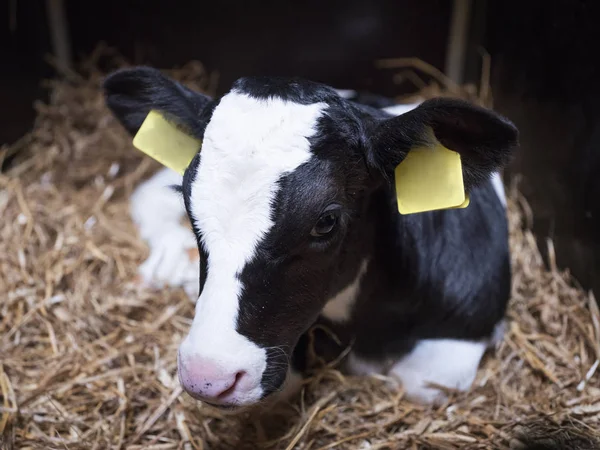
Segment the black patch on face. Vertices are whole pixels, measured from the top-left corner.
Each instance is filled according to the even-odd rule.
[[[338,267],[340,250],[343,245],[353,213],[353,208],[343,190],[338,191],[327,177],[329,170],[326,162],[314,159],[282,179],[275,203],[273,216],[275,225],[258,246],[254,259],[245,266],[239,276],[243,289],[240,299],[237,331],[261,347],[267,348],[267,369],[263,375],[262,384],[266,394],[278,389],[285,378],[288,366],[288,361],[300,335],[315,321],[326,300]],[[332,204],[339,205],[341,213],[336,230],[324,238],[313,237],[310,232],[323,210]]]
[[[247,264],[239,275],[243,288],[240,302],[237,331],[261,347],[278,349],[278,353],[268,353],[268,365],[262,381],[265,392],[269,392],[285,379],[289,359],[299,338],[315,321],[324,305],[331,295],[350,283],[358,271],[364,255],[370,249],[360,244],[362,229],[372,225],[364,221],[365,201],[368,197],[369,176],[365,160],[360,119],[342,109],[331,108],[319,122],[318,131],[311,141],[311,147],[314,157],[281,179],[273,207],[272,219],[275,224],[257,247],[254,259]],[[339,211],[339,218],[333,232],[323,237],[312,236],[311,232],[322,213],[332,207]]]

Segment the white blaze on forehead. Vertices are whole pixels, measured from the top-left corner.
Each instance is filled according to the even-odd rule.
[[[278,180],[286,173],[291,172],[311,157],[309,139],[316,131],[317,121],[325,107],[323,103],[303,105],[274,98],[266,100],[256,99],[244,94],[233,92],[222,98],[206,129],[201,152],[201,161],[191,193],[191,210],[193,218],[203,234],[204,243],[209,251],[209,261],[214,264],[216,258],[225,257],[230,262],[235,261],[238,272],[250,258],[258,242],[272,225],[271,214],[271,205],[276,193]]]
[[[250,376],[259,381],[266,364],[266,352],[235,331],[242,287],[237,275],[254,256],[257,245],[273,225],[272,206],[280,178],[311,158],[309,138],[315,134],[317,122],[326,107],[324,103],[303,105],[276,98],[257,99],[235,91],[223,97],[214,112],[205,132],[201,153],[201,159],[195,179],[191,186],[190,211],[193,220],[201,232],[204,245],[208,253],[208,274],[203,291],[197,303],[195,317],[188,337],[182,345],[182,352],[214,359],[223,365],[240,365],[235,369],[247,371]]]

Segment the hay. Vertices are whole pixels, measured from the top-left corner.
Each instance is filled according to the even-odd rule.
[[[0,364],[0,447],[4,449],[278,449],[523,448],[546,448],[548,438],[562,439],[562,448],[596,448],[600,421],[600,383],[597,373],[600,356],[600,315],[593,297],[575,286],[568,274],[558,270],[554,264],[546,271],[532,235],[522,224],[530,219],[527,206],[514,187],[510,192],[509,213],[515,277],[508,332],[494,354],[485,359],[471,393],[452,394],[446,406],[428,409],[402,400],[402,392],[391,390],[384,379],[343,377],[333,366],[314,375],[295,404],[249,417],[225,417],[182,395],[176,376],[176,350],[191,322],[193,308],[181,290],[139,291],[131,281],[147,253],[129,218],[127,200],[134,186],[158,167],[131,147],[130,139],[105,110],[99,89],[100,75],[92,70],[84,75],[70,74],[66,81],[53,82],[50,105],[37,104],[38,118],[15,167],[0,177]],[[192,63],[173,74],[200,89],[209,89],[210,78],[198,63]]]

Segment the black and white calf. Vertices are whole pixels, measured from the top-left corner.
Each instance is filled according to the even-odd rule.
[[[184,286],[197,301],[194,321],[178,355],[180,381],[188,393],[211,404],[230,408],[253,405],[290,385],[296,376],[289,362],[302,335],[320,317],[340,325],[355,342],[344,367],[354,374],[384,373],[401,381],[409,398],[423,402],[434,402],[441,394],[429,382],[465,391],[473,383],[480,360],[502,322],[510,292],[511,274],[503,187],[496,172],[507,163],[519,136],[511,122],[493,112],[457,100],[437,99],[406,107],[400,116],[349,101],[327,86],[303,80],[260,77],[239,79],[225,97],[215,100],[192,91],[149,68],[134,68],[113,73],[105,82],[107,104],[128,131],[135,134],[150,109],[160,110],[204,143],[182,178],[165,169],[139,187],[132,200],[132,214],[152,252],[140,270],[148,282]],[[394,169],[415,145],[430,143],[432,129],[439,141],[462,156],[464,181],[472,199],[468,208],[403,216],[398,213],[393,185]],[[198,244],[202,263],[190,263],[186,250]],[[184,205],[193,226],[193,234],[180,224]],[[169,185],[180,185],[179,195]]]

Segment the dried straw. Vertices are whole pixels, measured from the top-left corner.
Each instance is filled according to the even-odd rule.
[[[524,200],[513,186],[510,193],[509,214],[515,277],[508,332],[494,354],[486,358],[470,393],[451,393],[450,400],[442,407],[428,408],[409,403],[381,377],[363,378],[345,377],[331,367],[315,374],[293,405],[239,417],[222,416],[182,394],[176,376],[176,349],[191,323],[193,307],[180,290],[140,291],[131,281],[147,252],[129,218],[127,200],[134,186],[158,167],[132,148],[130,139],[105,110],[99,88],[101,75],[89,65],[86,71],[52,83],[51,103],[37,105],[38,116],[35,127],[11,172],[0,176],[0,368],[0,448],[7,449],[306,449],[316,449],[515,448],[562,439],[562,448],[599,448],[600,384],[597,374],[600,356],[600,314],[594,299],[553,264],[546,270],[531,232],[524,228]],[[202,90],[209,90],[211,79],[199,63],[192,63],[171,74]]]

